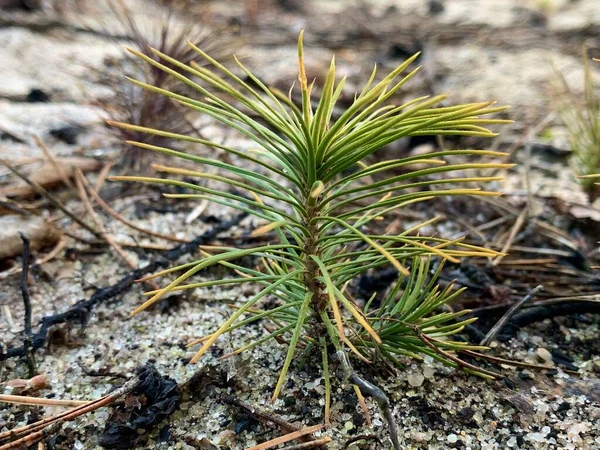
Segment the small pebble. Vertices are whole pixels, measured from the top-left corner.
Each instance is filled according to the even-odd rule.
[[[447,441],[450,443],[456,443],[458,440],[458,436],[455,434],[450,434],[449,436],[448,434]]]
[[[528,370],[524,370],[520,372],[519,373],[518,377],[525,381],[530,381],[535,379],[535,378],[532,372]]]
[[[411,436],[412,441],[416,442],[423,443],[427,442],[429,440],[427,435],[425,433],[421,432],[412,432],[410,436]]]
[[[589,428],[587,424],[583,423],[575,423],[568,431],[567,435],[568,435],[569,439],[575,440],[579,440],[580,438],[579,434],[582,433],[589,431]]]
[[[428,366],[423,369],[423,375],[425,379],[433,379],[434,377],[435,371],[434,367],[430,367]]]
[[[541,347],[536,350],[536,354],[539,359],[546,363],[552,363],[553,361],[552,354],[546,349],[542,347]]]
[[[409,374],[407,379],[409,384],[413,387],[420,387],[423,383],[425,378],[422,374],[418,373],[413,373],[415,374]]]

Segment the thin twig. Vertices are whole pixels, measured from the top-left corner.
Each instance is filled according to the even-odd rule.
[[[59,209],[68,216],[75,222],[98,238],[102,238],[102,234],[86,223],[66,208],[58,199],[37,183],[31,180],[20,171],[3,159],[0,159],[0,163],[4,165],[12,172],[28,184],[39,194],[48,200],[51,204]]]
[[[287,421],[259,409],[246,404],[234,397],[230,396],[227,396],[222,398],[224,402],[238,407],[244,410],[252,416],[260,421],[274,424],[278,426],[282,432],[290,433],[299,431],[299,428]],[[308,441],[314,439],[313,437],[309,435],[302,439]]]
[[[80,198],[84,204],[88,213],[99,229],[103,239],[104,239],[127,264],[130,268],[135,269],[136,265],[123,250],[120,245],[116,243],[106,230],[93,208],[90,202],[82,180],[85,176],[77,169],[75,179]]]
[[[538,323],[544,320],[560,316],[565,316],[577,314],[600,314],[600,303],[596,301],[570,301],[558,303],[550,304],[543,306],[535,305],[523,311],[517,312],[511,319],[502,335],[507,337],[514,336],[519,329],[533,323]]]
[[[26,234],[20,231],[19,234],[23,243],[22,262],[22,270],[20,282],[20,287],[24,305],[24,346],[26,350],[26,356],[29,372],[29,376],[32,377],[37,373],[35,361],[31,347],[32,329],[31,321],[32,317],[31,303],[28,286],[29,265],[30,257],[30,240]]]
[[[485,336],[479,344],[483,346],[488,346],[493,340],[508,321],[523,305],[536,296],[539,291],[543,289],[543,285],[539,285],[534,288],[524,297],[512,306],[500,319]]]
[[[504,254],[507,254],[518,232],[519,232],[523,225],[528,209],[524,209],[518,216],[512,228],[506,241],[501,250],[502,255],[497,256],[492,262],[492,266],[497,266],[501,262],[504,257]]]
[[[559,305],[565,303],[583,303],[587,302],[596,303],[600,303],[600,294],[591,294],[587,295],[558,297],[530,303],[522,306],[523,311],[529,308],[544,307],[554,305]],[[502,303],[504,304],[489,305],[471,309],[470,316],[495,315],[499,315],[504,310],[508,310],[514,303]]]
[[[387,396],[380,388],[363,379],[354,372],[345,352],[340,349],[337,353],[343,368],[345,376],[350,382],[358,387],[362,393],[373,398],[377,403],[383,416],[387,423],[389,428],[390,437],[392,441],[393,445],[396,450],[401,450],[402,448],[398,436],[398,431],[391,411],[389,398]]]
[[[299,438],[315,432],[320,430],[326,425],[321,424],[305,428],[299,430],[271,440],[257,445],[247,449],[248,450],[265,450],[276,446]]]

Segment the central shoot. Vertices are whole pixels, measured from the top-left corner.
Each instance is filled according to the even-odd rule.
[[[267,320],[270,324],[264,336],[241,347],[226,358],[274,340],[288,343],[287,353],[272,398],[278,398],[296,351],[321,348],[326,389],[326,413],[331,395],[327,360],[332,350],[370,362],[382,357],[401,367],[401,358],[428,355],[456,367],[455,351],[474,347],[450,338],[471,321],[460,318],[466,311],[452,312],[439,310],[459,293],[451,285],[441,290],[435,282],[442,265],[431,275],[430,258],[457,262],[462,257],[494,257],[496,252],[454,240],[420,235],[437,217],[394,234],[377,234],[375,224],[400,209],[441,196],[488,196],[498,194],[479,189],[481,183],[496,181],[502,177],[478,175],[484,170],[509,168],[510,164],[477,162],[480,157],[503,157],[503,153],[481,150],[448,150],[375,162],[370,156],[401,137],[427,135],[495,136],[485,126],[508,122],[486,117],[505,109],[488,102],[440,107],[446,96],[422,97],[397,105],[391,103],[419,69],[407,70],[419,55],[413,56],[380,80],[375,68],[352,104],[340,114],[336,106],[343,91],[345,79],[337,80],[333,58],[316,102],[311,96],[315,83],[306,79],[302,34],[298,42],[300,102],[293,96],[270,88],[236,59],[237,70],[230,70],[190,43],[191,48],[208,62],[210,69],[195,63],[184,64],[154,49],[154,58],[132,50],[135,55],[180,81],[186,96],[132,80],[137,85],[166,96],[188,108],[194,109],[235,130],[258,146],[258,150],[246,151],[200,138],[115,122],[115,126],[206,146],[214,150],[214,157],[203,157],[135,141],[128,144],[196,163],[200,169],[155,165],[157,171],[168,175],[164,178],[121,176],[112,179],[166,184],[185,189],[183,194],[164,194],[170,198],[203,199],[250,214],[258,222],[252,234],[273,236],[270,244],[247,248],[219,247],[203,254],[200,260],[174,267],[147,278],[176,274],[175,278],[162,289],[147,293],[151,297],[133,313],[139,313],[170,292],[212,286],[252,283],[261,287],[259,294],[237,304],[231,315],[213,333],[190,343],[201,346],[191,361],[197,362],[221,335],[259,320]],[[390,265],[398,271],[398,280],[375,308],[370,301],[360,308],[351,292],[351,281],[365,273]],[[229,269],[230,278],[194,282],[191,277],[216,264]],[[228,189],[217,189],[178,178],[222,182]],[[276,306],[263,307],[265,297],[277,298]],[[256,263],[249,267],[240,262],[252,256]],[[202,165],[218,169],[220,174],[201,170]]]

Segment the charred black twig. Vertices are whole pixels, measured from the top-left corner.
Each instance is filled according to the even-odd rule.
[[[481,340],[480,345],[484,346],[488,346],[494,339],[500,331],[506,324],[523,305],[535,297],[539,291],[543,289],[543,285],[539,285],[533,289],[524,297],[513,305],[490,330],[485,337]]]
[[[28,282],[30,255],[30,240],[26,234],[22,232],[19,232],[20,237],[23,242],[22,263],[22,269],[20,283],[20,287],[24,305],[24,345],[29,372],[29,376],[32,377],[37,373],[35,361],[31,345],[32,332],[31,317],[32,319],[31,303],[28,286]]]
[[[550,304],[539,306],[531,307],[521,312],[514,315],[511,320],[507,323],[501,336],[501,340],[505,341],[516,335],[519,329],[534,323],[540,322],[546,319],[550,319],[556,317],[590,313],[593,314],[600,314],[600,302],[581,301],[579,302],[573,302]]]
[[[132,271],[112,286],[97,289],[88,300],[81,300],[64,312],[42,318],[38,332],[32,335],[30,350],[34,351],[44,346],[50,327],[57,324],[74,321],[81,320],[82,314],[87,314],[97,304],[112,298],[129,290],[136,280],[154,271],[168,267],[172,261],[178,260],[181,256],[194,252],[200,246],[212,240],[219,234],[240,223],[247,216],[246,212],[238,215],[231,220],[217,225],[207,232],[188,243],[177,246],[165,253],[163,258],[151,262],[145,267]],[[8,349],[5,354],[0,354],[0,359],[27,356],[26,346]]]
[[[30,240],[26,234],[22,232],[19,232],[20,237],[23,242],[22,263],[22,269],[20,283],[20,287],[24,303],[25,312],[24,327],[25,334],[30,335],[31,333],[31,305],[28,287],[29,259],[30,261]]]
[[[2,382],[4,378],[5,362],[7,350],[7,346],[0,339],[0,382]]]

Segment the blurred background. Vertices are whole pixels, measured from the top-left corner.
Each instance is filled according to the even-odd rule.
[[[600,57],[600,3],[593,0],[271,0],[170,0],[0,0],[0,150],[8,143],[23,155],[40,155],[38,147],[29,145],[32,133],[42,138],[59,155],[79,151],[99,156],[115,151],[121,137],[106,129],[98,115],[153,126],[162,122],[182,131],[197,126],[201,118],[183,116],[168,103],[139,92],[125,81],[124,73],[154,84],[168,83],[160,73],[147,73],[123,51],[125,46],[143,49],[150,45],[179,58],[196,58],[185,46],[187,38],[224,62],[234,52],[268,85],[287,91],[297,76],[295,48],[299,30],[306,29],[308,76],[322,82],[332,52],[337,56],[338,75],[349,77],[341,101],[350,102],[357,88],[367,79],[375,63],[383,74],[410,55],[421,51],[419,62],[424,69],[400,94],[405,97],[449,93],[448,103],[493,100],[512,107],[507,115],[516,124],[501,128],[498,140],[484,145],[509,151],[513,161],[519,161],[526,143],[532,144],[527,153],[533,158],[528,168],[536,194],[585,201],[585,190],[567,167],[577,166],[579,172],[599,170],[600,156],[571,159],[573,140],[566,118],[584,103],[584,65],[594,57]],[[519,189],[525,166],[515,171],[510,189]],[[424,142],[411,142],[408,150]],[[592,78],[598,78],[598,70],[592,70]]]

